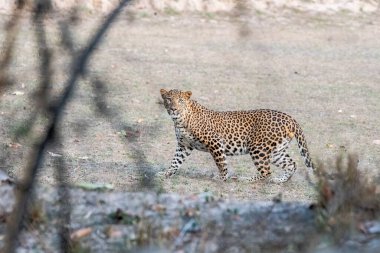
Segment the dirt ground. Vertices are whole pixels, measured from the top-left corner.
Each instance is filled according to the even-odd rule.
[[[295,176],[286,184],[228,182],[224,183],[212,178],[218,171],[209,153],[193,152],[176,176],[162,181],[153,175],[169,167],[175,149],[176,141],[172,122],[160,102],[159,88],[191,90],[195,100],[214,110],[243,110],[265,108],[280,110],[293,116],[303,127],[312,157],[329,168],[338,154],[354,152],[359,155],[359,166],[364,175],[374,178],[379,177],[380,145],[375,141],[380,139],[380,20],[376,16],[356,17],[346,16],[312,17],[295,14],[289,17],[255,17],[238,21],[226,16],[206,15],[137,15],[132,20],[126,12],[111,29],[93,57],[89,71],[90,76],[99,78],[108,85],[105,94],[108,107],[114,113],[108,118],[95,112],[93,87],[90,79],[81,80],[65,112],[61,126],[62,138],[58,146],[49,148],[38,179],[42,184],[54,184],[54,154],[64,155],[68,171],[68,180],[74,184],[81,182],[104,183],[112,184],[116,190],[138,191],[146,178],[155,180],[146,186],[155,190],[188,194],[210,191],[225,198],[245,200],[269,200],[281,193],[285,201],[313,201],[317,195],[305,177],[306,169],[294,142],[290,152],[299,167]],[[11,67],[14,83],[4,94],[0,102],[0,121],[2,153],[2,169],[20,177],[31,143],[31,139],[14,136],[27,126],[26,120],[34,109],[34,90],[38,83],[38,59],[33,28],[25,18],[17,44],[16,56]],[[54,81],[51,88],[52,94],[61,88],[68,76],[70,57],[59,46],[60,40],[56,21],[50,19],[48,39],[54,51]],[[95,18],[85,17],[73,29],[78,46],[86,42],[98,23]],[[230,167],[236,175],[253,176],[255,170],[249,156],[229,157]],[[9,16],[1,16],[2,26]],[[4,41],[5,33],[1,32],[0,41]],[[43,123],[43,117],[37,121]]]

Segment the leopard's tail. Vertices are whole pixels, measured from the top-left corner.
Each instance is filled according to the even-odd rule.
[[[297,123],[298,127],[296,128],[295,135],[295,139],[297,140],[298,146],[300,153],[304,160],[306,167],[314,171],[315,171],[315,167],[311,159],[310,154],[308,149],[306,140],[303,132],[299,125]]]

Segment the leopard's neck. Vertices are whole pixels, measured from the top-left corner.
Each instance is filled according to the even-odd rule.
[[[194,123],[197,125],[202,124],[200,125],[208,124],[209,119],[214,118],[217,113],[217,112],[207,108],[196,101],[192,100],[190,106],[189,112],[187,116],[187,119],[188,125],[193,125],[190,123]]]
[[[196,101],[195,100],[191,100],[190,109],[191,113],[194,114],[198,113],[202,113],[211,112],[209,113],[215,112],[211,110],[202,105]]]

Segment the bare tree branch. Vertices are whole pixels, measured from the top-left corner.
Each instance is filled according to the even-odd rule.
[[[136,137],[140,134],[136,127],[132,125],[123,126],[123,130],[126,134],[124,136],[129,143],[134,143],[130,147],[136,164],[139,168],[140,179],[135,188],[144,190],[153,190],[160,191],[161,187],[154,179],[154,170],[148,166],[148,163],[145,155],[137,141]],[[107,91],[106,86],[100,78],[96,76],[92,76],[87,73],[82,73],[82,77],[91,80],[94,96],[94,101],[97,112],[114,122],[122,122],[113,109],[109,109],[106,102],[106,97],[105,95]],[[76,51],[74,41],[72,38],[72,34],[68,25],[68,22],[60,22],[59,25],[62,35],[62,40],[61,42],[63,46],[70,54],[75,55]],[[75,19],[75,13],[70,19]]]
[[[59,226],[59,230],[60,246],[61,252],[69,252],[70,248],[70,230],[69,226],[70,222],[71,204],[71,199],[70,192],[67,186],[68,175],[67,170],[63,156],[60,156],[55,159],[55,178],[58,183],[57,187],[58,192],[59,212],[58,222]],[[57,135],[54,141],[57,144],[59,139]]]
[[[15,42],[19,31],[19,24],[21,16],[25,3],[23,0],[19,0],[8,23],[6,28],[7,32],[4,44],[5,45],[2,51],[4,56],[0,60],[0,95],[5,91],[6,87],[10,85],[11,82],[9,77],[7,74],[9,65],[11,61],[14,49]]]
[[[44,135],[39,142],[34,144],[27,163],[24,177],[20,184],[16,193],[16,198],[17,200],[14,209],[15,211],[12,215],[8,226],[4,248],[2,252],[8,253],[15,252],[16,244],[30,196],[31,192],[32,192],[38,170],[43,160],[43,154],[48,144],[52,142],[57,125],[59,122],[64,108],[73,92],[76,83],[79,77],[85,73],[87,65],[92,54],[104,35],[121,11],[130,0],[123,0],[112,12],[101,26],[97,32],[90,41],[88,45],[82,51],[78,58],[73,63],[70,76],[65,86],[66,87],[59,99],[50,111],[50,119]],[[40,8],[40,11],[45,10]]]

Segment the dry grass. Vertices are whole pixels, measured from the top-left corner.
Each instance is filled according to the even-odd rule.
[[[211,27],[202,23],[183,23],[193,36],[186,38],[188,34],[175,28],[176,22],[163,33],[160,29],[152,30],[154,36],[146,38],[146,26],[151,20],[135,20],[128,11],[118,22],[118,28],[110,32],[102,46],[94,57],[90,69],[85,73],[81,73],[82,67],[74,66],[74,76],[80,76],[84,79],[65,112],[64,121],[55,129],[55,119],[59,119],[66,100],[64,96],[51,106],[44,107],[62,88],[63,80],[67,79],[69,57],[60,48],[59,32],[63,33],[61,23],[45,19],[40,14],[36,11],[33,24],[24,22],[28,27],[22,26],[21,37],[30,34],[29,30],[36,31],[37,51],[26,39],[14,44],[16,55],[7,64],[9,77],[14,77],[13,85],[4,88],[0,107],[5,139],[2,153],[10,156],[1,157],[9,174],[21,175],[21,167],[30,168],[25,174],[26,187],[20,184],[20,188],[29,193],[42,158],[46,157],[39,174],[41,183],[54,184],[54,180],[61,184],[85,181],[115,184],[116,189],[159,191],[174,191],[185,194],[212,191],[223,198],[292,200],[307,201],[315,199],[318,193],[308,185],[307,177],[299,173],[293,182],[282,185],[263,184],[246,184],[239,182],[222,183],[212,179],[214,172],[209,170],[210,159],[200,155],[188,166],[191,170],[183,170],[179,175],[168,180],[158,181],[155,174],[164,168],[162,158],[168,156],[164,144],[173,145],[174,141],[167,138],[168,128],[161,103],[151,103],[160,81],[170,77],[170,82],[183,82],[180,88],[200,91],[199,100],[206,105],[211,102],[216,109],[231,110],[250,109],[251,96],[244,98],[248,91],[256,92],[257,106],[261,103],[288,112],[281,100],[293,99],[293,93],[286,93],[303,87],[301,81],[284,92],[277,82],[281,76],[293,81],[286,64],[278,69],[276,60],[289,58],[282,56],[290,48],[279,43],[272,49],[272,44],[266,49],[273,52],[280,51],[273,65],[268,65],[259,71],[252,71],[251,64],[261,66],[256,61],[250,62],[244,53],[254,51],[253,57],[267,59],[268,54],[256,49],[265,39],[252,47],[254,31],[246,24],[242,26],[246,32],[238,32],[238,37],[234,37],[234,24],[220,20],[211,23]],[[350,157],[347,171],[343,171],[341,163],[337,163],[336,181],[332,184],[325,180],[327,172],[321,168],[320,181],[320,198],[322,223],[327,230],[343,228],[342,233],[335,236],[337,240],[347,237],[347,232],[368,218],[368,213],[375,217],[380,203],[360,196],[377,193],[377,187],[367,187],[367,182],[362,181],[354,159]],[[364,90],[361,82],[360,86],[353,85],[350,92],[343,94],[344,99],[357,99],[357,93],[363,92],[367,106],[377,108],[376,96],[370,97],[379,90],[368,84]],[[82,23],[72,22],[81,33],[85,30],[85,36],[79,37],[68,49],[74,56],[77,48],[86,47],[86,40],[95,24],[91,21]],[[251,160],[233,158],[231,163],[235,173],[240,175],[257,173],[251,169]],[[370,125],[367,118],[350,111],[350,118],[360,120],[355,122],[346,122],[338,127],[351,130],[350,134],[360,131],[360,124]],[[44,214],[41,209],[31,207],[29,225],[34,226],[44,223]],[[128,47],[119,38],[124,26],[128,26],[128,36],[132,29],[141,33],[141,38],[128,41]],[[14,225],[9,227],[8,242],[13,242],[22,216],[15,213]],[[113,218],[127,224],[137,222],[128,213],[118,212]],[[149,39],[166,38],[167,33],[175,37],[173,43],[154,44],[153,51]],[[298,76],[308,72],[296,58],[291,73]],[[69,233],[64,224],[60,232],[62,246],[68,249]],[[49,141],[41,140],[41,145],[33,145],[37,136],[44,136],[45,131],[48,140],[55,135],[55,145],[48,145]],[[319,92],[336,92],[336,87],[326,85],[313,94],[319,99],[324,97]],[[309,86],[293,102],[307,105],[304,98],[311,91]],[[69,220],[69,210],[63,206],[69,195],[61,195],[62,213]],[[28,198],[20,194],[18,210],[26,209]],[[225,92],[235,80],[237,84],[233,94],[240,94],[239,99]],[[315,107],[303,114],[293,108],[288,109],[296,114],[310,116],[316,113]],[[66,161],[68,165],[55,166],[56,157]],[[73,81],[64,88],[65,94],[70,94]],[[305,125],[307,131],[319,133],[314,126]],[[146,243],[151,236],[143,233],[141,243]],[[331,61],[331,51],[322,60]],[[337,144],[341,151],[347,149],[345,144]],[[128,54],[120,59],[120,48]],[[249,88],[247,82],[253,79],[257,81]],[[280,96],[280,103],[272,102],[275,96]],[[167,20],[157,24],[167,28]],[[326,143],[329,148],[337,147],[335,143]],[[31,153],[31,160],[25,159],[25,153]],[[298,49],[290,50],[294,55],[302,51]],[[203,29],[209,36],[198,32],[199,28]],[[69,168],[69,173],[63,173],[63,167]],[[211,82],[205,90],[203,82]],[[4,247],[12,251],[13,244]],[[188,47],[187,53],[183,54],[183,47]],[[173,67],[182,66],[173,73]],[[59,173],[52,175],[55,167]],[[21,70],[27,77],[18,74]],[[342,107],[338,114],[347,109]],[[353,90],[356,96],[349,96]],[[217,40],[207,40],[216,36]],[[38,111],[37,106],[45,108]],[[65,138],[58,138],[60,134]]]
[[[131,3],[131,9],[144,13],[149,13],[160,12],[171,15],[176,15],[186,12],[219,13],[239,13],[239,7],[244,6],[244,15],[251,13],[260,14],[270,14],[288,12],[292,12],[297,13],[301,12],[324,13],[330,14],[335,13],[347,13],[356,14],[371,13],[375,12],[378,7],[378,3],[373,0],[335,0],[326,2],[322,0],[294,0],[290,1],[276,0],[269,2],[265,0],[246,0],[242,1],[234,0],[210,0],[212,1],[196,0],[165,1],[161,0],[136,0]],[[117,0],[88,0],[84,1],[66,0],[52,0],[52,5],[55,10],[66,11],[76,8],[83,13],[108,13],[120,2]],[[0,4],[0,11],[10,13],[16,1],[9,0]],[[32,1],[27,1],[27,8],[33,10]]]
[[[371,142],[380,138],[378,134],[380,99],[380,89],[377,84],[380,53],[377,43],[372,38],[380,34],[376,20],[371,24],[337,19],[336,25],[302,19],[289,24],[253,21],[250,25],[251,34],[243,39],[239,35],[239,26],[222,18],[206,19],[198,17],[156,18],[137,18],[131,23],[126,13],[110,32],[93,59],[90,72],[106,81],[107,106],[118,116],[106,118],[95,112],[93,85],[88,81],[81,82],[66,110],[61,129],[65,138],[60,142],[69,170],[69,182],[96,182],[113,184],[117,190],[139,190],[138,186],[145,182],[150,189],[189,194],[210,191],[219,196],[244,200],[269,200],[281,193],[283,200],[313,201],[317,199],[317,194],[304,177],[305,167],[295,145],[290,150],[291,156],[297,161],[298,170],[292,180],[283,185],[261,183],[253,184],[233,182],[222,183],[211,178],[218,171],[209,153],[193,152],[177,175],[156,185],[151,180],[152,175],[168,167],[175,148],[175,136],[171,120],[161,105],[157,103],[160,88],[174,88],[192,90],[194,99],[215,110],[238,110],[268,108],[284,111],[295,117],[304,129],[313,159],[320,158],[326,165],[342,152],[354,151],[360,156],[358,170],[371,176],[377,175],[379,161],[377,145]],[[35,73],[38,58],[34,51],[35,45],[31,35],[32,27],[24,19],[11,71],[16,77],[14,86],[4,94],[0,103],[3,158],[7,170],[18,176],[31,142],[25,138],[14,139],[11,134],[20,130],[33,108],[33,95],[37,85]],[[53,91],[61,89],[70,60],[60,49],[56,23],[50,20],[47,24],[53,55],[60,55],[52,60],[55,71]],[[249,156],[229,158],[231,167],[237,175],[250,176],[256,172]],[[96,20],[79,20],[73,30],[79,46],[84,43],[97,24]],[[48,153],[39,179],[42,184],[54,184],[53,159]],[[22,91],[25,95],[12,95],[17,91]],[[142,157],[143,163],[135,162]]]

